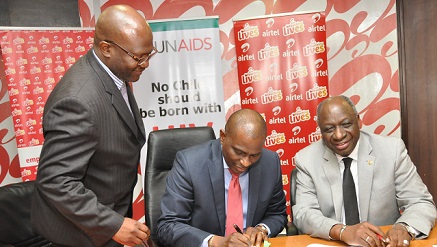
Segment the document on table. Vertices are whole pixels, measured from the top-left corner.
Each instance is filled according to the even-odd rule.
[[[272,244],[271,243],[265,240],[264,243],[264,247],[268,247]]]

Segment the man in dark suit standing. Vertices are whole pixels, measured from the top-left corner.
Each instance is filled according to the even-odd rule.
[[[156,53],[153,43],[152,31],[144,18],[133,8],[123,5],[108,7],[101,15],[96,23],[93,48],[73,65],[56,86],[47,101],[44,110],[43,128],[45,140],[41,153],[35,191],[32,204],[32,223],[36,230],[56,246],[109,246],[134,245],[148,239],[150,231],[146,225],[131,219],[133,190],[136,183],[140,151],[145,142],[145,131],[137,105],[128,82],[134,82],[138,80],[144,69],[148,67],[150,58]]]
[[[170,172],[167,179],[167,188],[161,202],[162,215],[158,221],[158,237],[160,242],[166,246],[260,246],[268,236],[274,237],[282,230],[286,222],[286,208],[282,182],[282,176],[279,157],[276,153],[263,148],[267,133],[266,124],[263,118],[258,112],[248,109],[242,109],[232,114],[226,124],[225,129],[220,130],[220,138],[179,152],[176,155],[173,168]],[[234,177],[238,177],[241,194],[241,207],[230,207],[231,197],[231,184]],[[240,223],[234,230],[233,223],[239,222],[229,220],[229,215],[239,213]],[[236,232],[238,228],[243,230],[244,234]]]

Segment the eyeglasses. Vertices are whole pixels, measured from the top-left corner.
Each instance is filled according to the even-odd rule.
[[[136,65],[140,66],[143,65],[143,64],[151,59],[158,51],[154,46],[152,52],[145,56],[141,57],[141,58],[128,51],[124,48],[115,42],[113,41],[108,40],[104,40],[105,42],[116,45],[118,47],[122,50],[128,55],[134,59],[138,64]]]

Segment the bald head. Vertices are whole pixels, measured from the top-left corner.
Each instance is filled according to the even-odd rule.
[[[149,66],[148,58],[155,49],[153,45],[153,34],[151,29],[144,17],[139,14],[134,8],[126,5],[114,5],[104,10],[97,21],[95,30],[93,50],[101,62],[118,78],[123,81],[134,82],[138,81],[144,69]]]
[[[225,130],[228,135],[234,135],[238,133],[241,133],[250,138],[265,138],[267,134],[267,130],[265,121],[263,117],[257,112],[253,110],[249,109],[242,109],[233,113],[228,120],[225,127]]]
[[[126,5],[113,5],[104,10],[98,18],[95,29],[94,43],[96,47],[102,40],[111,40],[121,44],[134,42],[139,39],[150,39],[152,36],[152,32],[144,17],[139,14],[138,11],[131,7]]]
[[[345,104],[345,105],[350,107],[357,117],[358,115],[358,113],[356,108],[354,104],[350,99],[349,97],[342,95],[338,95],[340,96],[333,96],[325,99],[318,105],[316,115],[317,113],[317,123],[319,123],[319,119],[322,111],[322,109],[325,105],[338,104]]]
[[[225,129],[220,131],[220,139],[222,146],[222,151],[224,159],[226,163],[234,174],[240,174],[244,172],[259,160],[263,151],[263,148],[267,133],[266,123],[263,117],[256,111],[249,109],[242,109],[233,113],[228,120],[226,124]]]

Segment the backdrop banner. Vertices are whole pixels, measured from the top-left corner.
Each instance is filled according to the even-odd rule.
[[[154,34],[154,45],[159,51],[152,59],[149,68],[145,70],[139,81],[133,84],[134,93],[148,133],[152,130],[182,127],[205,126],[213,126],[217,136],[225,123],[222,76],[220,58],[221,53],[218,26],[218,16],[194,20],[175,20],[151,21],[150,25]],[[93,46],[93,29],[80,28],[64,30],[55,29],[27,30],[16,29],[0,31],[0,42],[3,61],[5,79],[7,83],[21,172],[23,181],[36,179],[37,168],[43,141],[42,120],[45,101],[56,84],[73,64]],[[144,205],[142,187],[142,178],[139,171],[138,182],[134,192],[134,219],[144,220]],[[147,148],[143,148],[140,168],[144,169]]]
[[[278,153],[282,167],[284,189],[287,197],[287,209],[291,216],[290,204],[289,178],[294,165],[293,158],[296,152],[311,143],[321,138],[316,122],[316,108],[319,102],[328,96],[328,75],[325,26],[325,12],[314,12],[312,13],[272,15],[257,18],[234,21],[234,32],[241,102],[242,108],[250,108],[256,110],[262,114],[268,126],[268,135],[265,143],[265,147]]]
[[[160,129],[200,126],[213,126],[217,136],[220,128],[224,128],[225,120],[225,114],[220,54],[221,50],[218,23],[218,17],[207,17],[199,19],[181,20],[179,19],[149,22],[154,34],[154,45],[159,52],[151,59],[149,68],[144,71],[139,81],[133,84],[134,92],[147,132]]]
[[[47,98],[56,84],[68,69],[84,54],[93,46],[93,30],[81,28],[64,30],[55,29],[33,30],[24,30],[16,29],[0,31],[0,43],[5,73],[8,89],[20,164],[21,175],[23,181],[35,179],[42,145],[44,140],[42,126],[43,109]]]

